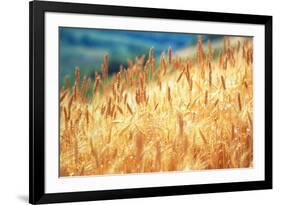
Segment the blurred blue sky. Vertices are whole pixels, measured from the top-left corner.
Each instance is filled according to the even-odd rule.
[[[140,56],[144,54],[148,55],[148,52],[151,47],[154,47],[156,59],[163,52],[167,53],[168,48],[171,47],[174,51],[195,44],[197,40],[197,34],[170,33],[162,32],[127,31],[123,30],[99,29],[76,28],[60,27],[59,31],[60,47],[60,77],[65,77],[63,76],[74,70],[75,66],[79,66],[83,73],[90,75],[94,70],[100,70],[101,64],[103,60],[103,55],[108,52],[109,58],[109,71],[114,72],[118,70],[120,64],[127,66],[128,59],[134,60],[136,56]],[[204,40],[217,38],[218,36],[203,35]]]

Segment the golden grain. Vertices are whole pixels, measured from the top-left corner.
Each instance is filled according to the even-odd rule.
[[[135,61],[128,60],[128,67],[120,66],[120,71],[108,77],[109,55],[104,55],[101,74],[95,72],[93,94],[86,94],[92,81],[86,75],[80,83],[80,70],[77,66],[74,73],[75,77],[72,87],[68,76],[65,76],[65,89],[60,89],[59,99],[60,105],[60,176],[116,174],[169,171],[181,171],[191,169],[208,169],[250,167],[253,161],[252,103],[253,97],[252,73],[253,49],[251,40],[239,41],[233,46],[229,37],[224,37],[218,58],[214,58],[214,50],[210,41],[207,46],[207,53],[205,53],[203,39],[199,35],[195,58],[188,57],[183,60],[176,56],[172,56],[172,49],[169,47],[167,56],[162,54],[157,65],[153,48],[149,49],[148,60],[144,63],[144,55],[137,57]],[[181,80],[184,74],[187,80]],[[237,106],[241,113],[237,115]]]

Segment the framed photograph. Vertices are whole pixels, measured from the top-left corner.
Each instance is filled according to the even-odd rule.
[[[31,1],[30,7],[30,203],[35,204],[129,198],[267,189],[272,189],[272,16],[222,13],[146,8],[69,3]]]

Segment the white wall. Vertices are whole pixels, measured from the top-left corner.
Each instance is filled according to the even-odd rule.
[[[24,0],[1,1],[0,21],[1,25],[0,38],[0,94],[1,98],[0,103],[0,194],[0,204],[26,204],[28,199],[28,100],[28,47],[29,43],[28,34],[28,1]],[[233,1],[205,0],[197,0],[193,1],[179,0],[162,1],[158,0],[143,0],[139,1],[127,0],[98,0],[94,1],[86,0],[80,0],[80,2],[91,3],[164,8],[194,10],[260,14],[273,15],[273,41],[274,93],[274,190],[241,192],[197,195],[135,199],[109,201],[78,203],[81,204],[112,204],[116,205],[143,204],[212,204],[236,204],[234,205],[245,203],[277,204],[281,197],[279,193],[280,189],[280,151],[279,147],[280,143],[280,124],[280,105],[281,101],[278,87],[281,88],[280,72],[281,66],[280,60],[281,46],[280,42],[281,34],[281,16],[280,7],[277,0],[252,1],[238,0]],[[79,2],[79,0],[71,0],[74,2]]]

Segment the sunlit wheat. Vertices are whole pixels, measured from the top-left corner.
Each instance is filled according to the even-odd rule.
[[[65,76],[65,87],[60,89],[60,176],[95,175],[133,173],[194,170],[251,167],[253,159],[253,136],[252,123],[253,89],[252,72],[253,52],[251,39],[246,39],[242,42],[238,41],[233,47],[229,38],[225,37],[219,56],[214,58],[212,44],[208,42],[208,51],[204,50],[201,37],[199,37],[195,57],[181,58],[173,54],[172,49],[168,47],[168,55],[162,54],[157,67],[153,47],[149,51],[147,61],[144,55],[133,61],[128,61],[128,67],[120,66],[120,71],[109,77],[108,70],[111,56],[105,54],[101,74],[96,73],[92,84],[90,78],[85,76],[80,80],[80,72],[77,66],[74,71],[75,81],[71,86],[69,76]]]

